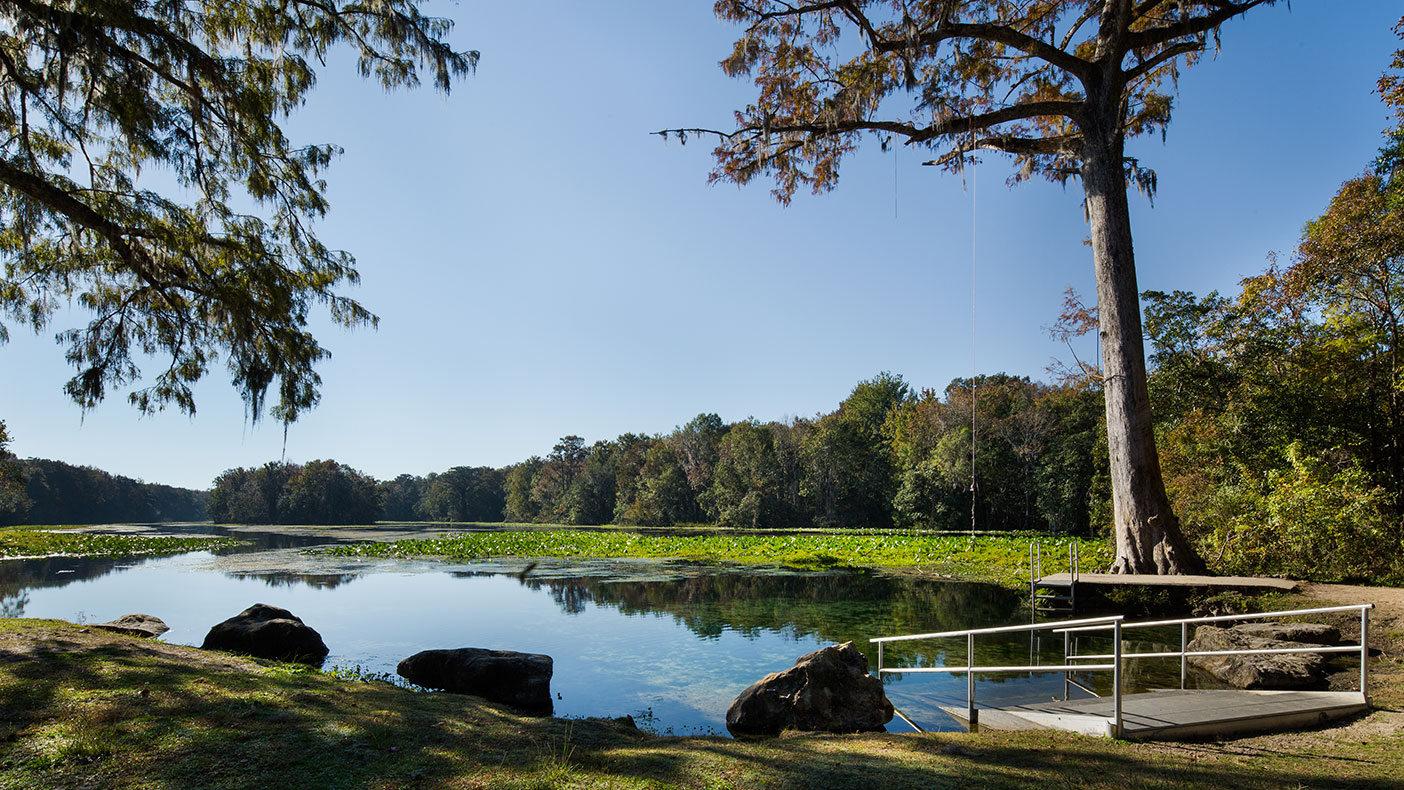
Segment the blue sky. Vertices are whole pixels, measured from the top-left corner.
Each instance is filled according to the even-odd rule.
[[[1008,161],[988,154],[970,181],[921,166],[926,151],[881,152],[875,140],[844,164],[838,191],[778,206],[765,184],[708,186],[711,143],[666,144],[649,132],[673,126],[725,126],[752,91],[719,71],[737,30],[713,19],[710,2],[520,0],[435,6],[432,12],[455,18],[454,46],[483,52],[478,72],[445,98],[429,89],[389,94],[358,78],[348,57],[327,65],[307,106],[285,125],[296,142],[336,142],[346,150],[328,173],[332,211],[318,227],[323,241],[356,254],[363,283],[351,293],[381,317],[380,330],[343,332],[318,319],[319,337],[335,356],[322,365],[323,403],[287,431],[287,460],[335,459],[381,478],[466,465],[500,466],[547,452],[561,435],[607,440],[623,432],[666,433],[701,412],[769,420],[831,411],[859,380],[889,369],[917,387],[940,387],[972,370],[972,307],[977,370],[1047,378],[1047,365],[1068,352],[1047,335],[1068,285],[1090,295],[1093,275],[1078,187],[1034,182],[1007,189]],[[1305,222],[1320,213],[1341,182],[1361,172],[1373,157],[1390,116],[1371,89],[1399,43],[1390,30],[1402,11],[1393,0],[1303,0],[1251,12],[1223,29],[1221,51],[1184,74],[1168,138],[1139,138],[1131,151],[1160,174],[1155,207],[1133,196],[1133,224],[1142,289],[1236,292],[1239,279],[1263,271],[1269,252],[1290,253]],[[285,449],[281,424],[250,423],[222,368],[197,388],[198,414],[142,417],[118,394],[85,415],[63,397],[62,385],[72,374],[52,336],[84,318],[62,314],[40,337],[17,330],[0,350],[0,408],[17,454],[91,465],[152,482],[204,488],[224,469],[280,459]],[[972,303],[972,223],[977,281]]]

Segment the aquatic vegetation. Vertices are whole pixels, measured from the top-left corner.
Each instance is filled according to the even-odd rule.
[[[1046,569],[1064,569],[1072,543],[1077,542],[1084,567],[1093,568],[1111,563],[1111,547],[1103,541],[1018,534],[969,536],[952,534],[881,531],[853,531],[795,534],[740,534],[721,531],[695,535],[664,535],[560,529],[562,530],[482,532],[449,537],[379,543],[366,543],[315,549],[328,555],[390,558],[437,557],[459,561],[504,557],[543,558],[664,558],[718,563],[777,564],[804,568],[861,567],[913,568],[931,574],[1026,585],[1031,541],[1040,541]]]
[[[100,534],[70,531],[47,531],[52,528],[15,527],[0,529],[0,558],[65,555],[70,556],[124,556],[170,554],[242,545],[245,541],[228,538],[154,536]]]

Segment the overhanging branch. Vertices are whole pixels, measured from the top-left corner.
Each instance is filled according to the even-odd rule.
[[[1182,20],[1173,24],[1131,31],[1126,35],[1125,44],[1127,51],[1144,50],[1166,44],[1181,38],[1203,34],[1215,29],[1230,19],[1243,14],[1259,5],[1274,3],[1278,0],[1245,0],[1241,2],[1222,1],[1213,3],[1218,9],[1202,16]]]
[[[1018,104],[992,111],[968,116],[954,116],[926,127],[894,121],[857,120],[819,123],[775,123],[745,126],[731,132],[702,128],[681,128],[660,130],[654,133],[666,137],[671,134],[685,135],[692,134],[712,135],[722,139],[731,139],[740,136],[762,134],[805,134],[821,137],[867,131],[887,132],[904,136],[912,143],[923,142],[943,136],[969,133],[1016,121],[1050,117],[1062,117],[1077,122],[1082,114],[1082,104],[1072,101],[1049,101]]]

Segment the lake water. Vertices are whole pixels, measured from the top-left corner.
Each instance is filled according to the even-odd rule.
[[[305,547],[332,542],[319,535],[239,532],[257,543],[249,548],[155,558],[107,559],[62,558],[0,561],[0,616],[56,618],[79,622],[103,622],[129,612],[153,613],[172,627],[164,641],[198,646],[211,626],[257,602],[286,608],[321,633],[331,652],[324,666],[358,667],[367,672],[393,674],[398,661],[420,650],[469,646],[548,654],[554,659],[553,693],[556,716],[631,716],[656,733],[725,733],[725,711],[739,691],[766,674],[790,667],[798,656],[823,646],[852,640],[876,663],[868,638],[1026,622],[1024,596],[992,585],[920,579],[874,572],[812,572],[723,568],[682,563],[631,561],[542,562],[521,580],[522,561],[463,563],[322,557],[305,553]],[[936,706],[965,704],[965,676],[928,674],[885,677],[886,692],[895,705],[924,729],[961,729]],[[980,676],[976,695],[982,705],[1042,699],[1063,693],[1062,675]],[[999,642],[987,637],[977,645],[977,661],[988,664],[1061,663],[1061,637],[1034,642],[1024,633]],[[938,643],[897,643],[886,651],[887,665],[965,665],[963,639]],[[1132,688],[1178,684],[1178,662],[1138,662],[1128,680]],[[1094,688],[1107,688],[1108,672],[1079,677]],[[1080,652],[1108,652],[1108,641],[1081,646]],[[888,730],[909,730],[898,718]]]

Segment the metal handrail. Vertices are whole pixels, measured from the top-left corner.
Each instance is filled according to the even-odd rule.
[[[1129,623],[1123,625],[1122,630],[1126,629],[1180,625],[1181,649],[1176,652],[1142,653],[1121,653],[1122,658],[1180,658],[1180,689],[1187,687],[1188,657],[1205,656],[1310,653],[1360,653],[1360,686],[1362,695],[1368,703],[1368,614],[1375,604],[1355,604],[1261,613],[1209,616]],[[1360,644],[1356,646],[1314,646],[1299,648],[1268,648],[1213,651],[1188,651],[1188,625],[1340,612],[1359,611],[1361,620]],[[1104,659],[1109,655],[1070,655],[1067,651],[1067,638],[1071,633],[1104,630],[1105,625],[1064,622],[1054,631],[1065,635],[1065,660]]]
[[[993,627],[959,630],[922,634],[872,638],[869,643],[881,644],[887,642],[956,637],[964,636],[968,634],[980,635],[998,633],[1044,630],[1055,630],[1070,625],[1079,625],[1097,623],[1109,624],[1114,621],[1122,621],[1125,616],[1115,615],[1050,623]]]
[[[1368,615],[1373,603],[1240,615],[1229,615],[1127,623],[1119,615],[1051,623],[983,628],[869,639],[878,647],[877,674],[948,674],[965,673],[967,677],[967,719],[971,733],[979,730],[974,681],[976,674],[1002,672],[1063,672],[1065,681],[1065,699],[1070,685],[1087,688],[1071,680],[1072,671],[1112,671],[1113,717],[1108,721],[1111,737],[1121,738],[1123,732],[1122,709],[1122,664],[1125,659],[1180,657],[1182,690],[1186,685],[1188,657],[1304,653],[1346,653],[1360,651],[1360,692],[1368,705]],[[1356,610],[1361,613],[1360,646],[1315,646],[1299,648],[1274,648],[1198,651],[1188,651],[1188,625],[1233,620],[1258,619]],[[1031,632],[1047,630],[1063,634],[1065,665],[1008,666],[978,666],[974,664],[976,636],[997,633]],[[889,642],[964,637],[967,642],[967,661],[964,667],[884,667],[884,644]],[[1178,652],[1127,653],[1122,652],[1122,633],[1125,629],[1177,625],[1181,626],[1181,646]],[[1072,654],[1070,638],[1074,632],[1112,630],[1113,652],[1109,654],[1078,655]],[[1072,664],[1073,661],[1112,659],[1110,664]]]
[[[1066,675],[1072,671],[1113,671],[1113,717],[1110,723],[1112,736],[1118,738],[1122,735],[1121,673],[1120,635],[1123,616],[1115,615],[1096,618],[1049,623],[983,628],[869,639],[878,647],[877,674],[932,673],[965,673],[967,677],[967,720],[971,732],[978,732],[978,710],[975,705],[975,676],[980,673],[1001,672],[1038,672],[1061,671]],[[1054,630],[1071,625],[1082,625],[1098,623],[1112,628],[1115,637],[1113,663],[1102,665],[1086,665],[1007,667],[982,667],[974,665],[976,635]],[[965,667],[919,668],[884,668],[883,663],[883,645],[889,642],[963,637],[967,639],[967,663]]]
[[[1185,624],[1197,624],[1237,620],[1260,619],[1289,616],[1359,610],[1363,608],[1373,608],[1374,604],[1354,604],[1260,613],[1207,616],[1127,623],[1123,626],[1127,629]],[[1094,626],[1088,626],[1068,628],[1067,626],[1081,626],[1081,622],[1069,621],[1059,622],[1054,632],[1099,630]]]

